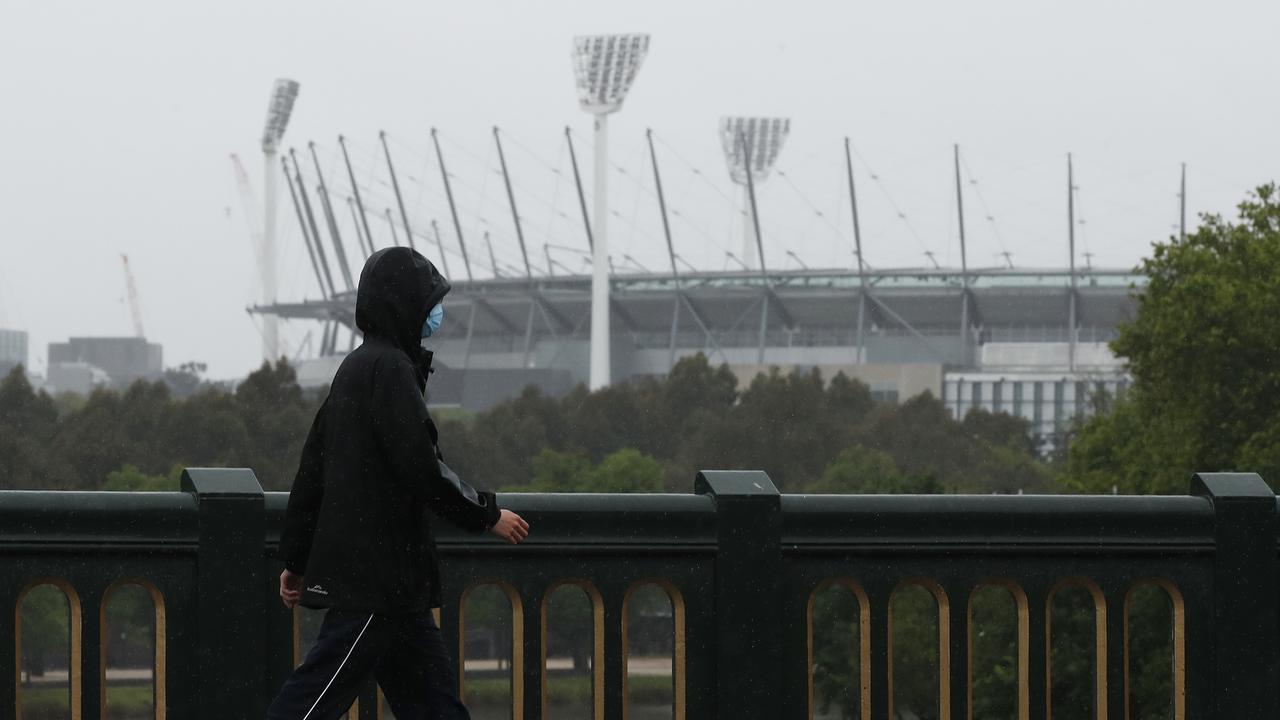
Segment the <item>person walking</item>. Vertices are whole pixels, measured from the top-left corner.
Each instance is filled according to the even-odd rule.
[[[346,712],[371,674],[375,678],[397,720],[470,720],[458,694],[456,673],[430,609],[441,605],[440,568],[428,511],[466,530],[491,533],[514,545],[527,537],[529,525],[515,513],[499,508],[494,493],[475,490],[448,468],[438,447],[438,432],[428,413],[423,395],[432,355],[421,348],[421,340],[438,331],[450,285],[429,260],[410,248],[392,246],[373,253],[364,265],[357,290],[356,325],[365,334],[362,344],[344,359],[311,426],[291,490],[277,557],[284,562],[279,591],[284,605],[327,609],[316,643],[282,687],[268,710],[267,720],[334,720]]]

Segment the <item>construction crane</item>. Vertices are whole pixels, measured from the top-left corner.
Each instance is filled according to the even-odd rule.
[[[235,175],[244,213],[250,234],[250,239],[260,272],[264,269],[263,243],[263,227],[258,220],[260,216],[253,191],[246,171],[237,155],[232,153],[230,157],[234,167]]]
[[[140,338],[144,338],[145,334],[141,317],[140,307],[134,278],[130,268],[128,257],[123,252],[120,256],[123,263],[124,270],[128,294],[128,298],[136,337]]]
[[[292,361],[296,368],[304,355],[304,352],[310,348],[312,343],[312,331],[308,330],[301,341],[300,341],[296,351],[293,356]]]

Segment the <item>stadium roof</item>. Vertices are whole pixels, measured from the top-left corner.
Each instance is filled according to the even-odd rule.
[[[762,298],[769,298],[768,328],[846,329],[856,320],[860,280],[855,269],[770,271],[744,271],[621,274],[612,276],[615,333],[669,333],[679,292],[696,322],[712,333],[758,330]],[[570,336],[587,333],[590,313],[590,275],[491,278],[456,282],[447,302],[449,335],[523,336],[528,332]],[[971,325],[981,327],[1068,327],[1071,275],[1064,269],[1000,269],[973,269],[967,273]],[[884,327],[907,325],[924,334],[953,333],[960,323],[960,301],[966,278],[958,269],[906,269],[866,271],[868,322]],[[1077,323],[1083,327],[1111,328],[1133,314],[1135,291],[1145,287],[1146,277],[1131,270],[1081,269],[1076,271]],[[354,327],[355,293],[346,291],[328,299],[250,307],[250,312],[276,315],[282,318],[334,321]],[[467,326],[474,313],[474,327]]]

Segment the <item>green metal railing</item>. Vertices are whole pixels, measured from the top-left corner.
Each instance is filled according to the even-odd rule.
[[[1095,718],[1128,718],[1126,602],[1133,587],[1149,582],[1167,591],[1173,605],[1174,718],[1273,718],[1280,715],[1280,640],[1276,498],[1256,474],[1195,475],[1189,496],[781,496],[764,472],[704,471],[689,495],[513,494],[500,499],[531,522],[533,534],[518,547],[440,527],[437,534],[447,587],[440,621],[455,657],[460,656],[460,605],[469,587],[496,581],[513,603],[512,718],[543,718],[544,602],[553,588],[570,581],[583,587],[594,606],[594,717],[625,718],[626,600],[635,587],[655,582],[671,595],[675,634],[673,715],[679,719],[813,717],[813,600],[822,587],[846,587],[858,600],[860,717],[889,718],[892,712],[890,601],[901,587],[921,586],[937,600],[939,718],[970,718],[971,597],[976,589],[992,585],[1009,590],[1017,611],[1017,717],[1048,717],[1050,609],[1054,593],[1068,584],[1087,589],[1096,610]],[[277,597],[278,563],[273,559],[288,495],[262,492],[251,470],[188,469],[180,493],[0,492],[0,634],[16,646],[0,652],[0,688],[0,716],[19,706],[20,604],[24,591],[46,581],[64,589],[72,609],[72,718],[102,718],[105,695],[103,601],[122,581],[138,581],[156,600],[156,718],[258,718],[293,666],[296,622]],[[379,717],[372,687],[358,702],[361,720]]]

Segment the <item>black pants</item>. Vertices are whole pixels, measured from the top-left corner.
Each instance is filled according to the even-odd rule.
[[[397,720],[470,720],[469,713],[458,697],[455,670],[446,650],[440,630],[429,612],[403,616],[389,616],[356,611],[332,609],[326,613],[316,643],[282,688],[268,711],[267,720],[336,720],[349,708],[371,673],[381,688]]]

